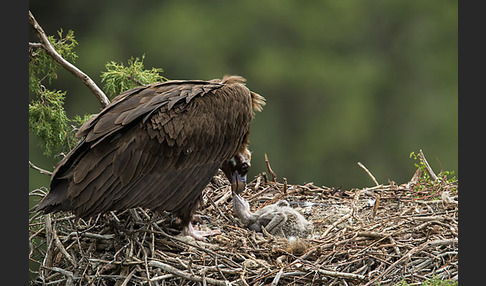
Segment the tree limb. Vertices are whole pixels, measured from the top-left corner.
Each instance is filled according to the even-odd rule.
[[[64,68],[70,72],[75,76],[81,79],[89,89],[93,92],[100,102],[103,108],[107,106],[110,102],[106,95],[104,93],[96,84],[90,77],[80,70],[75,66],[63,58],[55,49],[49,41],[47,36],[43,29],[38,23],[29,9],[29,22],[36,32],[40,40],[41,40],[42,46],[50,56]]]
[[[29,167],[31,167],[33,169],[38,171],[39,173],[44,174],[50,176],[52,175],[52,172],[48,171],[36,166],[37,165],[34,165],[29,159]]]

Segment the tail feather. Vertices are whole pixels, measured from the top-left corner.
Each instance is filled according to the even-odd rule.
[[[42,201],[38,204],[37,209],[39,211],[43,211],[44,213],[48,213],[62,211],[67,211],[72,209],[70,201],[67,197],[67,191],[69,184],[68,180],[65,179],[58,182],[55,187],[51,186],[51,190],[46,197],[44,197]]]

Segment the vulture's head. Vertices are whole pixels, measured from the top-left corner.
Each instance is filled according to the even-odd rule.
[[[244,190],[246,185],[247,174],[250,168],[251,154],[249,150],[245,148],[243,152],[238,152],[235,156],[228,160],[223,162],[221,169],[224,173],[228,179],[231,185],[232,192],[237,194],[241,194]]]

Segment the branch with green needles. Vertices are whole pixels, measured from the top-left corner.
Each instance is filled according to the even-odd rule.
[[[43,29],[38,23],[31,12],[29,10],[29,22],[32,27],[36,31],[37,35],[41,41],[42,46],[49,55],[64,68],[70,72],[75,76],[81,79],[86,86],[93,92],[100,102],[103,108],[107,106],[110,102],[108,98],[105,94],[88,75],[83,72],[75,66],[66,60],[58,53],[50,42],[46,34]]]

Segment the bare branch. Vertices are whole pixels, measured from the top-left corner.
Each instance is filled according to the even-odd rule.
[[[276,179],[277,177],[275,173],[272,169],[271,167],[266,153],[265,154],[265,162],[268,170],[271,176],[272,176],[273,182],[276,182]]]
[[[428,163],[422,150],[420,148],[419,152],[419,156],[423,163],[424,163],[427,170],[431,177],[432,181],[436,181],[437,180],[437,176],[436,175]]]
[[[356,163],[368,174],[375,184],[377,186],[379,186],[380,185],[376,179],[368,169],[360,162]]]
[[[100,102],[103,108],[107,106],[110,102],[106,95],[104,93],[96,84],[90,77],[80,70],[75,66],[63,58],[55,49],[49,41],[47,36],[42,28],[38,23],[29,9],[29,21],[31,26],[33,27],[42,43],[42,46],[50,56],[64,68],[70,72],[75,76],[81,79],[89,89],[93,92]]]
[[[37,165],[34,165],[30,160],[29,163],[29,167],[30,167],[35,170],[39,171],[39,173],[44,174],[50,176],[52,175],[52,172],[48,171],[36,166]]]

